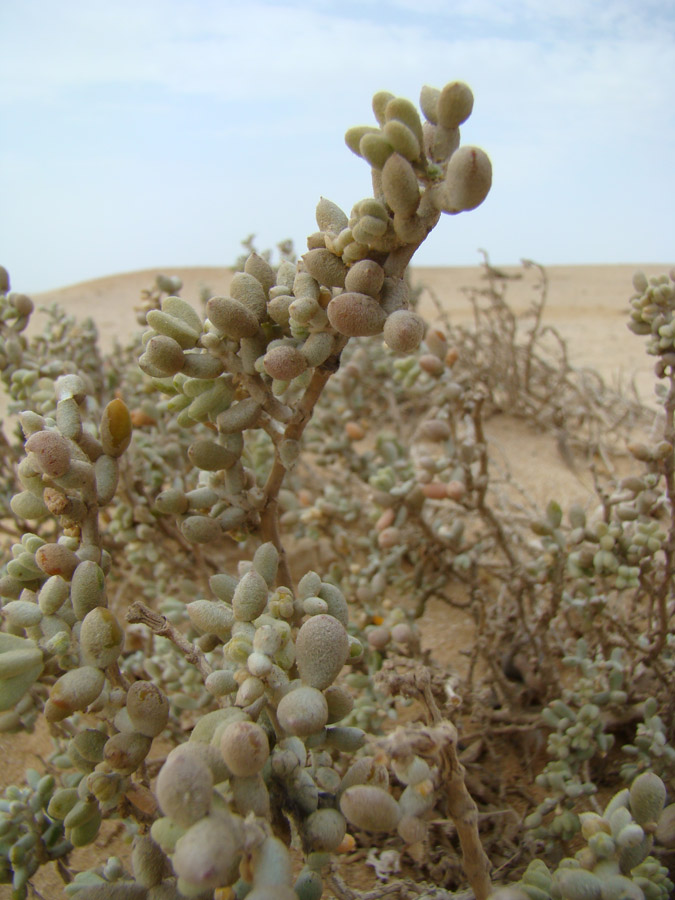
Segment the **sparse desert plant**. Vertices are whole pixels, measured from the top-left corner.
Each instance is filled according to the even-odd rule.
[[[628,446],[639,471],[610,486],[612,473],[598,474],[599,510],[533,508],[494,467],[485,433],[486,420],[500,404],[553,428],[583,422],[570,449],[609,452],[599,433],[637,423],[646,414],[570,366],[561,340],[557,363],[541,353],[543,290],[523,339],[493,270],[487,313],[476,298],[473,332],[428,324],[411,305],[407,264],[442,215],[475,209],[490,191],[491,165],[482,149],[459,145],[459,129],[473,109],[469,87],[454,81],[440,90],[423,87],[419,106],[383,91],[372,99],[377,125],[348,129],[345,142],[372,167],[373,194],[345,211],[321,197],[306,254],[280,244],[280,263],[250,247],[225,296],[209,296],[201,310],[180,296],[181,281],[165,275],[143,296],[139,316],[146,329],[135,345],[101,359],[90,324],[80,329],[55,311],[46,337],[25,337],[33,303],[4,282],[0,300],[0,364],[21,428],[7,446],[1,489],[16,520],[5,525],[12,545],[0,579],[0,729],[30,730],[41,716],[48,724],[54,752],[0,799],[0,879],[18,900],[30,895],[45,864],[57,865],[68,896],[86,900],[241,900],[385,897],[643,898],[665,900],[671,887],[675,769],[672,737],[675,384],[670,327],[675,298],[672,280],[636,278],[630,321],[658,357],[657,377],[669,379],[660,436]],[[417,623],[432,596],[469,613],[476,625],[465,679],[421,653]],[[525,804],[511,810],[498,760],[500,742],[529,739],[535,747],[548,731],[548,755]],[[112,820],[121,819],[131,851],[87,869],[73,860]],[[368,847],[382,885],[365,894],[352,886],[339,860],[357,846]],[[74,370],[65,367],[57,348],[67,338]]]

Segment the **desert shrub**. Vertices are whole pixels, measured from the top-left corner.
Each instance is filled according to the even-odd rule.
[[[419,106],[382,91],[372,99],[377,125],[349,129],[346,144],[372,167],[373,193],[346,213],[323,197],[316,207],[317,228],[299,260],[285,243],[278,263],[248,245],[227,294],[188,303],[175,276],[163,276],[142,296],[138,317],[146,329],[134,344],[101,358],[91,323],[80,326],[54,310],[45,335],[25,337],[32,301],[12,291],[4,269],[0,309],[0,369],[20,428],[5,439],[1,492],[14,519],[5,519],[8,558],[0,578],[0,729],[26,731],[46,720],[54,752],[0,800],[0,878],[18,899],[35,889],[41,866],[54,862],[72,898],[105,898],[348,898],[388,896],[558,898],[667,897],[672,885],[674,751],[672,742],[675,381],[670,328],[675,299],[673,280],[636,277],[630,327],[647,335],[664,389],[659,435],[627,445],[636,471],[615,481],[595,460],[599,509],[533,507],[495,467],[484,430],[494,410],[506,408],[546,427],[574,432],[569,450],[607,459],[609,433],[642,426],[648,413],[568,363],[564,342],[542,324],[546,279],[525,325],[510,309],[502,282],[485,259],[489,288],[472,298],[476,315],[473,330],[426,322],[414,308],[406,272],[415,251],[442,216],[476,208],[490,190],[491,166],[483,150],[459,145],[459,127],[473,110],[470,88],[455,81],[440,91],[424,87]],[[433,597],[475,622],[466,676],[422,653],[417,623]],[[107,820],[121,819],[131,851],[79,870],[75,850],[93,843]],[[528,747],[536,777],[520,797],[499,766],[507,746]],[[351,870],[339,862],[361,847],[383,884],[364,894],[349,884]]]

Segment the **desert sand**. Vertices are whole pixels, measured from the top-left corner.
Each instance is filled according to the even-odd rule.
[[[632,334],[626,326],[633,272],[641,268],[648,276],[666,273],[671,266],[665,264],[547,266],[548,291],[542,324],[553,326],[566,342],[571,365],[578,367],[590,367],[600,373],[608,385],[628,390],[633,383],[644,403],[654,404],[653,360],[645,352],[645,340]],[[143,290],[152,288],[157,274],[176,275],[184,282],[180,295],[199,307],[202,296],[226,295],[233,270],[227,268],[159,267],[105,277],[34,295],[37,307],[58,303],[79,319],[91,315],[99,327],[102,349],[110,352],[116,339],[123,343],[140,330],[134,311]],[[570,471],[556,450],[554,438],[520,421],[511,421],[508,416],[491,421],[489,432],[497,454],[506,458],[517,482],[525,483],[534,500],[543,504],[553,496],[568,500],[588,501],[592,486],[589,477]],[[467,292],[481,289],[486,284],[483,267],[419,267],[411,269],[411,285],[422,288],[418,309],[430,323],[438,322],[438,304],[455,324],[470,324],[474,316]],[[517,314],[525,313],[537,296],[538,270],[520,265],[500,268],[506,277],[506,299]],[[40,328],[39,316],[35,316],[30,328]]]
[[[577,367],[589,366],[598,371],[611,386],[628,385],[633,381],[646,404],[654,404],[653,360],[645,354],[645,339],[634,336],[626,327],[633,272],[640,267],[648,275],[666,273],[670,265],[635,265],[553,266],[547,270],[549,284],[544,323],[554,326],[567,343],[570,361]],[[177,275],[184,281],[181,296],[199,306],[201,295],[226,294],[232,271],[224,268],[172,268],[149,269],[109,276],[39,294],[32,297],[37,307],[58,303],[77,317],[92,316],[99,327],[103,351],[111,350],[116,339],[123,343],[140,329],[133,312],[143,289],[151,288],[158,273]],[[594,502],[590,478],[584,468],[574,469],[559,454],[554,437],[509,416],[508,412],[490,421],[488,435],[494,457],[507,461],[517,482],[524,485],[535,501],[542,504],[554,496],[566,505],[576,499],[588,506]],[[485,283],[480,267],[413,269],[412,283],[423,287],[419,309],[432,323],[438,316],[435,298],[455,323],[469,323],[473,317],[466,289],[480,289]],[[3,783],[21,780],[25,766],[36,764],[36,758],[50,742],[43,722],[35,735],[0,736],[0,754],[3,760]],[[536,270],[506,267],[508,300],[516,312],[525,312],[535,296]],[[437,625],[439,617],[447,615],[447,606],[436,610],[431,602],[421,623],[424,646],[436,657],[446,662],[445,629]],[[112,822],[93,847],[78,853],[72,864],[85,867],[113,852],[126,852],[114,839],[114,826]],[[46,896],[57,896],[59,880],[55,872],[43,871],[37,880]],[[458,618],[452,628],[466,630],[467,641],[471,639],[471,621]],[[30,328],[40,327],[38,316]]]
[[[549,284],[545,321],[556,327],[569,343],[570,359],[574,365],[595,367],[606,379],[637,377],[643,389],[650,390],[650,385],[641,376],[651,377],[651,364],[644,352],[643,342],[630,333],[625,325],[634,272],[640,268],[648,275],[666,273],[671,264],[559,266],[546,267]],[[123,341],[139,329],[134,312],[142,290],[151,288],[158,273],[177,275],[183,282],[182,297],[198,305],[202,291],[209,295],[226,294],[232,273],[227,267],[159,267],[104,277],[34,295],[35,305],[44,307],[56,302],[77,317],[92,316],[99,327],[103,350],[110,350],[116,337]],[[420,310],[433,321],[437,310],[430,297],[432,291],[455,322],[469,321],[472,314],[463,289],[481,287],[485,284],[482,269],[477,267],[418,267],[411,270],[413,284],[424,287]],[[516,312],[524,312],[532,300],[537,273],[517,265],[500,269],[511,278],[508,283],[508,298]]]

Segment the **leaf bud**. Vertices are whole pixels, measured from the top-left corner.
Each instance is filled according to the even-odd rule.
[[[361,157],[360,146],[360,142],[364,135],[369,134],[374,134],[379,133],[380,129],[373,126],[354,126],[349,128],[345,134],[345,142],[351,151]]]
[[[395,830],[401,816],[401,811],[397,802],[387,791],[374,785],[357,784],[346,789],[340,800],[340,807],[348,822],[356,827],[367,831],[378,832],[390,832]]]
[[[415,312],[403,309],[391,313],[384,322],[383,333],[384,340],[388,347],[397,352],[408,353],[416,349],[423,339],[426,325],[423,319]]]
[[[249,397],[231,405],[228,409],[218,414],[216,422],[219,431],[224,434],[230,434],[243,431],[247,429],[255,427],[259,419],[262,407],[260,403],[253,398]]]
[[[71,446],[65,437],[54,431],[39,431],[31,435],[26,442],[25,447],[26,451],[32,453],[39,468],[44,474],[52,478],[61,477],[69,471],[71,464]]]
[[[333,684],[326,688],[323,693],[328,705],[328,716],[327,725],[338,722],[345,718],[352,710],[354,706],[354,700],[351,694],[342,686]]]
[[[364,746],[366,741],[366,734],[361,728],[350,726],[345,726],[335,725],[327,728],[325,736],[325,746],[329,748],[334,748],[345,753],[353,753]]]
[[[105,676],[101,670],[92,666],[82,666],[67,672],[58,679],[52,687],[49,699],[45,708],[45,716],[50,723],[60,721],[79,709],[83,710],[97,699],[102,692],[105,681]]]
[[[366,294],[354,292],[347,292],[339,295],[330,302],[327,308],[328,319],[333,327],[342,334],[346,336],[368,336],[381,333],[386,316],[384,312],[376,300]]]
[[[323,895],[323,880],[319,871],[315,871],[306,865],[300,872],[294,884],[293,889],[298,900],[319,900]]]
[[[316,219],[319,229],[323,232],[331,232],[337,235],[348,226],[348,220],[346,214],[333,202],[321,196],[316,208]]]
[[[11,293],[10,298],[12,305],[16,311],[18,317],[26,317],[30,316],[34,309],[33,301],[26,295],[22,293]]]
[[[421,150],[420,142],[413,131],[404,123],[396,119],[392,119],[386,123],[383,129],[383,134],[395,151],[411,162],[419,159]]]
[[[115,458],[121,456],[127,448],[131,440],[132,428],[130,413],[125,403],[121,399],[117,398],[107,404],[102,414],[100,428],[100,440],[105,453]]]
[[[636,776],[630,787],[630,808],[636,822],[640,825],[644,826],[653,824],[658,820],[665,805],[666,793],[664,782],[654,772],[648,771]]]
[[[382,89],[374,94],[372,100],[372,110],[379,124],[384,126],[386,119],[386,109],[387,105],[391,100],[395,99],[395,95],[390,92]]]
[[[119,464],[116,458],[105,454],[100,455],[94,464],[94,470],[97,498],[100,506],[107,505],[113,498],[117,489],[119,478]]]
[[[246,260],[244,267],[244,271],[248,274],[253,276],[262,286],[266,293],[275,285],[275,274],[273,269],[267,260],[256,252],[252,252]]]
[[[380,296],[380,303],[386,317],[397,310],[407,308],[409,301],[409,291],[404,279],[400,278],[385,277]]]
[[[133,841],[131,858],[134,876],[140,887],[149,888],[160,885],[163,879],[169,873],[169,863],[161,847],[147,834],[137,834]]]
[[[152,682],[139,680],[133,683],[129,689],[126,700],[126,708],[131,723],[135,730],[141,734],[153,738],[160,734],[167,725],[169,716],[169,704],[168,700],[160,688]]]
[[[385,107],[385,118],[387,123],[394,121],[399,121],[405,124],[413,134],[421,146],[422,140],[422,125],[419,113],[414,103],[406,98],[400,97],[392,97]]]
[[[340,258],[326,249],[318,248],[310,251],[303,255],[302,259],[307,270],[318,283],[330,287],[340,287],[344,286],[347,268]]]
[[[279,561],[279,553],[273,542],[267,542],[260,545],[255,552],[253,559],[253,567],[264,579],[269,589],[273,589],[276,578]]]
[[[290,344],[283,344],[267,351],[263,359],[263,365],[265,372],[271,377],[283,381],[289,381],[303,373],[307,368],[307,361],[300,349]]]
[[[364,134],[359,143],[359,154],[376,170],[381,170],[390,156],[394,151],[392,146],[381,131],[377,130]]]
[[[128,775],[134,772],[146,757],[151,747],[152,739],[137,732],[120,732],[109,738],[105,745],[104,754],[106,763],[114,770],[123,775]]]
[[[655,835],[657,842],[663,846],[671,849],[675,847],[675,803],[672,803],[665,807],[658,820]]]
[[[406,216],[411,216],[416,210],[419,203],[420,195],[417,177],[409,161],[398,153],[394,153],[386,160],[382,172],[382,185],[386,202],[394,212]]]
[[[42,498],[38,496],[30,491],[26,490],[14,495],[10,501],[10,507],[12,511],[17,517],[29,520],[34,519],[40,519],[49,514],[49,511]]]
[[[218,502],[219,498],[217,492],[213,489],[207,486],[203,486],[187,492],[185,496],[188,501],[188,508],[193,511],[200,510],[206,510],[210,509]]]
[[[209,586],[217,598],[225,602],[231,601],[238,583],[237,579],[230,575],[225,573],[220,573],[209,577]]]
[[[266,733],[257,723],[246,721],[238,721],[228,724],[222,733],[220,741],[220,747],[225,763],[235,776],[249,776],[257,774],[262,770],[269,756],[269,743]]]
[[[474,98],[471,90],[465,83],[456,81],[445,85],[437,99],[436,111],[438,124],[449,129],[458,128],[472,113]]]
[[[482,203],[490,190],[492,179],[492,167],[488,155],[479,148],[466,145],[460,148],[452,154],[447,167],[445,180],[441,194],[441,208],[446,212],[453,214],[474,209]]]
[[[421,89],[420,98],[420,107],[426,119],[433,124],[437,124],[438,118],[438,104],[441,91],[425,84]]]
[[[35,561],[41,570],[49,576],[59,575],[69,581],[81,562],[75,553],[61,543],[45,543],[35,552]]]
[[[182,321],[195,331],[199,333],[202,327],[202,322],[200,316],[193,307],[189,303],[179,296],[172,295],[164,298],[161,303],[161,309],[168,314]]]
[[[285,294],[276,296],[269,301],[267,309],[269,317],[276,323],[283,326],[288,325],[290,317],[290,306],[294,303],[295,299],[292,295]]]
[[[437,163],[441,163],[450,159],[460,145],[460,132],[459,128],[449,129],[438,125],[424,124],[424,145],[429,157]]]
[[[123,630],[114,615],[106,607],[97,607],[86,614],[81,624],[79,638],[83,659],[88,664],[103,669],[115,662],[122,651],[125,636]]]
[[[634,289],[640,294],[646,292],[649,286],[649,283],[646,276],[644,272],[639,270],[634,273],[632,281]]]
[[[349,644],[347,632],[341,622],[329,614],[311,616],[300,628],[296,637],[295,644],[298,669],[300,676],[304,683],[321,690],[332,684],[349,656]]]
[[[188,517],[181,522],[180,528],[181,532],[186,539],[193,543],[208,543],[216,540],[220,537],[222,537],[223,531],[218,520],[209,516],[194,515]]]
[[[175,850],[172,857],[173,866],[179,878],[179,890],[183,880],[190,888],[205,890],[231,884],[237,879],[242,847],[242,838],[240,822],[235,817],[222,813],[202,816],[177,840]]]
[[[7,649],[0,653],[0,680],[12,679],[29,673],[33,681],[37,678],[42,670],[43,655],[41,650],[30,641],[21,639],[24,643],[15,649]]]
[[[346,823],[344,817],[337,809],[323,808],[315,811],[305,820],[304,827],[305,839],[313,851],[335,852],[344,838],[346,831]]]
[[[184,365],[182,372],[185,376],[203,379],[215,379],[224,372],[224,363],[207,352],[198,351],[192,352],[189,351],[184,354]]]
[[[188,448],[188,457],[194,466],[199,469],[207,471],[216,471],[229,468],[233,466],[237,460],[237,456],[221,444],[211,440],[205,439],[200,439],[192,443]]]
[[[87,729],[76,734],[69,744],[69,753],[73,747],[79,756],[90,763],[97,764],[103,760],[104,748],[108,736],[102,731],[94,729]]]
[[[327,603],[322,598],[316,597],[311,597],[305,599],[302,603],[302,608],[305,613],[310,616],[314,616],[327,613],[328,609]]]
[[[183,349],[177,341],[170,337],[161,334],[152,336],[145,346],[145,351],[139,361],[140,367],[146,372],[146,365],[150,370],[157,370],[163,378],[172,376],[184,368],[185,360]],[[147,374],[155,374],[151,371]]]
[[[64,827],[68,829],[76,828],[84,825],[98,816],[100,821],[100,811],[97,802],[95,798],[84,800],[79,800],[71,809],[65,817],[63,821]]]
[[[303,737],[321,731],[327,722],[328,714],[328,705],[322,693],[316,688],[305,685],[301,685],[292,689],[282,697],[277,707],[277,716],[280,726],[289,734]]]
[[[106,605],[105,594],[105,578],[102,568],[95,562],[90,560],[79,561],[72,575],[70,590],[70,594],[73,610],[77,619],[82,620],[92,610],[97,607]],[[56,573],[67,579],[67,573]]]
[[[374,260],[365,259],[355,263],[349,270],[345,280],[345,287],[348,292],[353,292],[362,294],[366,294],[374,298],[378,297],[383,286],[385,277],[384,269]]]
[[[389,222],[372,216],[365,215],[360,217],[351,230],[354,241],[365,246],[375,248],[380,244],[380,239],[387,233]]]
[[[313,368],[324,364],[332,353],[335,345],[334,336],[326,332],[316,332],[310,334],[304,342],[300,350],[308,366]]]
[[[74,440],[78,440],[82,430],[82,425],[79,407],[77,402],[73,397],[68,397],[58,401],[56,411],[56,422],[59,432],[68,439]]]
[[[251,622],[262,614],[267,604],[268,588],[265,579],[256,570],[250,570],[241,579],[237,585],[232,598],[232,602],[235,618],[241,622]]]
[[[234,776],[229,780],[235,808],[242,816],[252,813],[260,818],[269,819],[270,813],[270,796],[265,782],[260,774],[243,777]]]
[[[266,291],[258,280],[247,272],[236,272],[230,283],[230,294],[251,312],[260,323],[266,318],[267,300]]]
[[[74,847],[83,847],[93,842],[99,831],[101,823],[101,816],[100,811],[96,810],[91,818],[87,821],[80,825],[75,826],[66,830],[65,836]],[[119,894],[115,900],[122,900]],[[135,893],[134,898],[139,896]]]
[[[201,321],[199,328],[193,327],[181,318],[174,315],[164,310],[152,309],[146,313],[146,323],[159,334],[172,338],[184,349],[189,349],[195,346],[201,333]]]
[[[346,246],[342,254],[342,259],[348,266],[355,262],[368,257],[371,251],[370,247],[363,243],[354,240]]]
[[[211,807],[213,780],[212,773],[206,762],[195,753],[171,752],[159,773],[155,791],[160,808],[164,814],[181,827],[188,828],[208,815]]]
[[[78,802],[79,798],[78,792],[76,788],[60,788],[53,794],[51,799],[47,808],[47,812],[53,819],[63,820]]]
[[[216,296],[209,299],[206,306],[206,312],[209,319],[221,333],[234,340],[253,337],[258,333],[259,321],[256,314],[239,301],[229,297]]]

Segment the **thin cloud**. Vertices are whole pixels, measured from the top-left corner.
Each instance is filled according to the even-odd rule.
[[[549,240],[549,255],[567,261],[597,259],[614,245],[618,259],[632,245],[644,261],[666,255],[670,223],[658,197],[673,194],[672,152],[675,141],[675,47],[671,17],[639,2],[572,0],[564,9],[543,0],[516,3],[491,0],[360,2],[256,3],[242,7],[213,0],[187,4],[173,0],[102,3],[28,0],[3,8],[0,105],[7,139],[0,147],[0,190],[4,204],[1,240],[7,263],[35,275],[42,264],[46,286],[95,274],[71,269],[86,264],[104,271],[153,263],[159,246],[167,247],[161,260],[215,262],[233,259],[244,231],[258,231],[265,246],[290,235],[301,248],[320,192],[347,208],[369,190],[368,168],[345,149],[341,137],[348,126],[373,121],[369,96],[383,88],[416,100],[422,81],[438,86],[455,77],[470,82],[476,96],[475,113],[463,129],[463,141],[484,146],[493,159],[496,183],[485,207],[441,229],[453,238],[450,258],[445,237],[432,236],[416,257],[423,263],[474,262],[476,245],[488,246],[496,259],[507,261],[534,254]],[[151,225],[140,215],[123,216],[123,208],[156,210]]]

